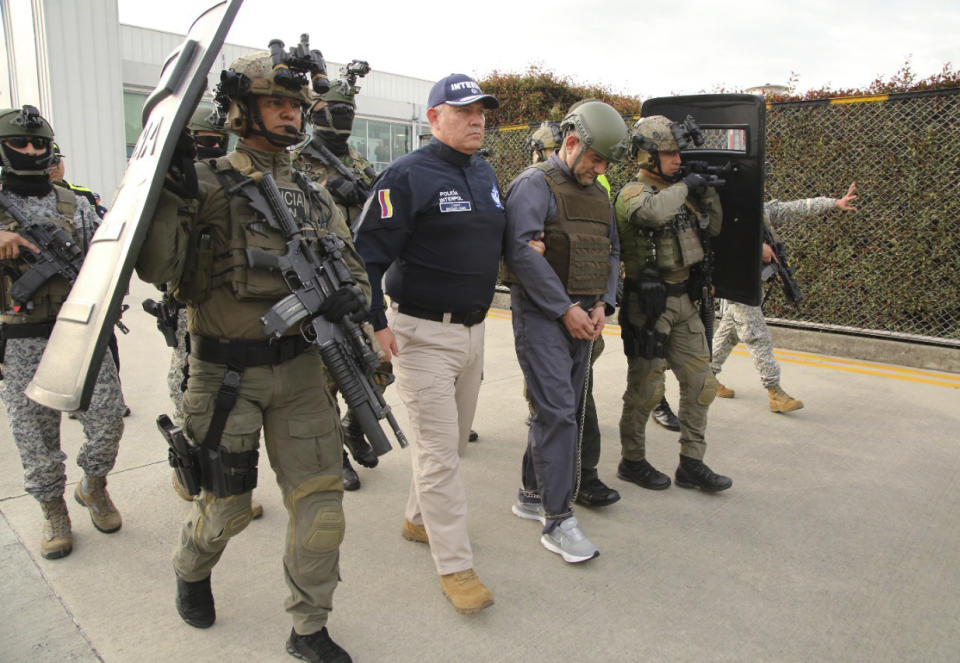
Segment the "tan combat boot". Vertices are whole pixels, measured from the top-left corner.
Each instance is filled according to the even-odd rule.
[[[473,569],[462,571],[440,576],[443,591],[459,614],[471,614],[493,605],[494,601],[492,594],[481,582]]]
[[[734,398],[735,394],[735,390],[729,388],[724,385],[718,381],[716,395],[721,398]]]
[[[778,385],[768,388],[770,409],[771,412],[788,413],[803,408],[802,401],[795,399],[789,395]]]
[[[48,502],[41,502],[44,520],[42,531],[41,548],[41,556],[46,559],[58,559],[69,555],[72,550],[72,543],[71,524],[65,500],[62,496]]]
[[[404,539],[415,542],[429,544],[429,539],[424,525],[415,525],[405,518],[403,524],[401,534]]]
[[[106,477],[93,477],[85,476],[83,480],[76,485],[75,498],[78,503],[88,508],[90,512],[92,521],[96,529],[104,533],[113,533],[120,529],[122,524],[121,516],[112,502],[106,488]]]

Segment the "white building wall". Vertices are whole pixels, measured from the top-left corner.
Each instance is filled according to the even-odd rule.
[[[48,113],[62,151],[65,155],[66,179],[100,192],[108,206],[122,177],[125,166],[125,144],[123,132],[122,91],[117,5],[115,0],[42,0],[42,8],[51,105]]]
[[[67,180],[98,190],[108,202],[121,179],[124,166],[124,147],[118,18],[116,0],[2,0],[4,28],[4,63],[8,91],[2,105],[18,107],[27,104],[36,105],[54,128],[56,139],[66,157]]]

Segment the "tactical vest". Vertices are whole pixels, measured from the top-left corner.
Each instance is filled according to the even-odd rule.
[[[13,312],[15,304],[9,294],[10,288],[15,280],[30,269],[31,265],[24,258],[19,258],[15,261],[4,261],[0,283],[0,300],[2,300],[3,312],[0,316],[0,322],[7,324],[19,324],[49,321],[55,319],[62,305],[66,300],[72,286],[62,276],[54,275],[36,291],[29,305],[21,307],[21,311]],[[64,230],[80,245],[77,229],[74,224],[74,217],[76,209],[76,195],[63,187],[53,186],[57,199],[57,216],[31,219],[32,223],[51,223]],[[20,226],[7,212],[0,212],[0,229],[18,233]],[[21,247],[21,255],[30,249]]]
[[[557,204],[557,210],[554,216],[546,220],[544,227],[545,258],[562,282],[568,294],[575,296],[590,295],[597,296],[606,294],[610,269],[611,242],[609,238],[611,218],[610,202],[606,192],[598,183],[586,189],[548,161],[530,166],[543,172],[548,186],[553,194]],[[518,283],[517,278],[505,269],[504,283]]]
[[[187,304],[198,305],[209,297],[212,290],[227,284],[239,301],[265,300],[277,301],[291,292],[279,272],[248,267],[246,249],[260,250],[267,253],[282,254],[286,249],[286,242],[281,233],[268,226],[266,222],[250,208],[247,198],[237,190],[229,191],[256,171],[248,155],[235,151],[223,157],[207,162],[220,183],[227,201],[228,225],[205,223],[201,220],[193,224],[188,242],[187,255],[181,276],[171,289],[176,299]],[[301,228],[309,240],[311,229],[315,236],[324,233],[332,212],[319,195],[313,195],[313,191],[304,179],[297,184],[310,205],[304,205],[311,222]]]
[[[656,266],[662,272],[674,272],[687,269],[703,260],[704,252],[699,233],[700,221],[704,213],[696,208],[688,198],[673,219],[659,228],[651,231],[656,257]],[[643,185],[659,190],[664,185],[643,169],[639,174],[638,179]]]

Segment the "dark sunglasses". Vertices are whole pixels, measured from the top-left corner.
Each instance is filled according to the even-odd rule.
[[[223,137],[212,135],[200,135],[194,137],[195,146],[207,148],[222,147],[225,139]]]
[[[25,149],[28,144],[32,144],[35,148],[43,150],[47,149],[50,145],[51,142],[49,138],[36,136],[32,136],[30,137],[8,137],[3,139],[4,142],[17,149]]]

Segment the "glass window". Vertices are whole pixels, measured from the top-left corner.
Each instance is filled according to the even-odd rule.
[[[392,142],[391,159],[395,159],[410,151],[411,141],[411,131],[410,127],[406,125],[392,124],[391,129]]]
[[[377,162],[385,164],[391,162],[391,156],[390,152],[391,148],[391,124],[387,122],[373,120],[369,120],[367,132],[367,159],[372,162]]]
[[[123,91],[124,128],[125,130],[126,154],[127,158],[129,158],[136,142],[142,129],[141,118],[143,106],[147,98],[147,94]]]
[[[347,142],[359,155],[364,156],[367,152],[367,120],[362,118],[355,118],[351,135]]]

